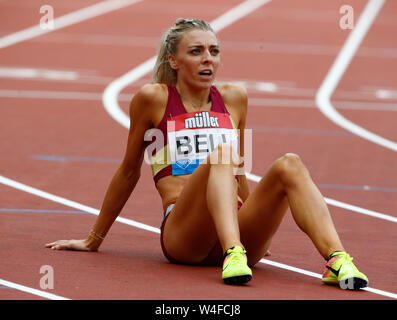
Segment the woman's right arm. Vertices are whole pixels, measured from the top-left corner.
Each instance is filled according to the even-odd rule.
[[[92,251],[97,251],[107,233],[127,201],[139,180],[141,167],[144,155],[144,138],[145,132],[153,126],[153,122],[158,118],[157,112],[162,98],[159,89],[159,85],[146,85],[135,94],[130,104],[130,127],[125,155],[123,161],[113,177],[106,192],[99,215],[87,238],[83,240],[60,240],[47,244],[46,247],[58,250],[67,249],[71,250]]]

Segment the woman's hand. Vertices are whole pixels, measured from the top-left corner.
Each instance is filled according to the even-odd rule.
[[[96,244],[92,243],[91,239],[86,239],[82,240],[59,240],[45,245],[46,248],[50,248],[54,250],[68,250],[87,251],[97,251],[99,245],[94,245]]]

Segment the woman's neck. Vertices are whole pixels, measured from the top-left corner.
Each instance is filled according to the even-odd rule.
[[[208,105],[211,101],[210,93],[210,89],[208,88],[201,90],[194,90],[186,86],[177,83],[176,88],[184,105],[187,106],[191,107],[196,110],[199,110],[203,108]]]

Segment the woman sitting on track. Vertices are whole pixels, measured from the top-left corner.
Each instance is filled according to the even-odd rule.
[[[247,113],[247,93],[241,86],[232,84],[213,85],[220,60],[219,42],[216,35],[208,23],[197,19],[178,19],[175,25],[164,34],[153,76],[153,83],[143,86],[134,96],[130,105],[130,129],[125,156],[109,186],[99,215],[86,240],[61,240],[45,245],[56,250],[66,249],[88,251],[97,251],[105,236],[138,182],[145,149],[154,145],[147,142],[150,129],[157,128],[155,144],[159,145],[158,137],[164,137],[164,144],[154,149],[151,159],[155,185],[162,199],[164,215],[161,227],[161,243],[164,254],[168,260],[175,263],[209,265],[223,265],[222,278],[227,284],[240,284],[249,281],[253,275],[249,266],[254,266],[267,252],[272,238],[280,224],[288,206],[297,224],[309,237],[319,252],[327,261],[322,280],[326,283],[339,284],[342,288],[357,289],[367,286],[368,278],[358,271],[340,241],[323,198],[298,155],[288,153],[275,161],[250,194],[242,161],[244,157],[244,131]],[[241,135],[236,140],[236,131]]]

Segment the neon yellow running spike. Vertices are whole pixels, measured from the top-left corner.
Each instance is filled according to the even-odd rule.
[[[368,285],[369,281],[365,274],[361,273],[352,262],[353,258],[351,257],[345,252],[336,251],[329,256],[322,277],[322,281],[326,284],[338,284],[343,289],[348,289],[357,290],[364,287]]]
[[[232,284],[236,285],[246,283],[252,279],[252,270],[248,267],[247,262],[246,251],[238,245],[227,250],[225,254],[222,274],[222,278],[226,284]]]

